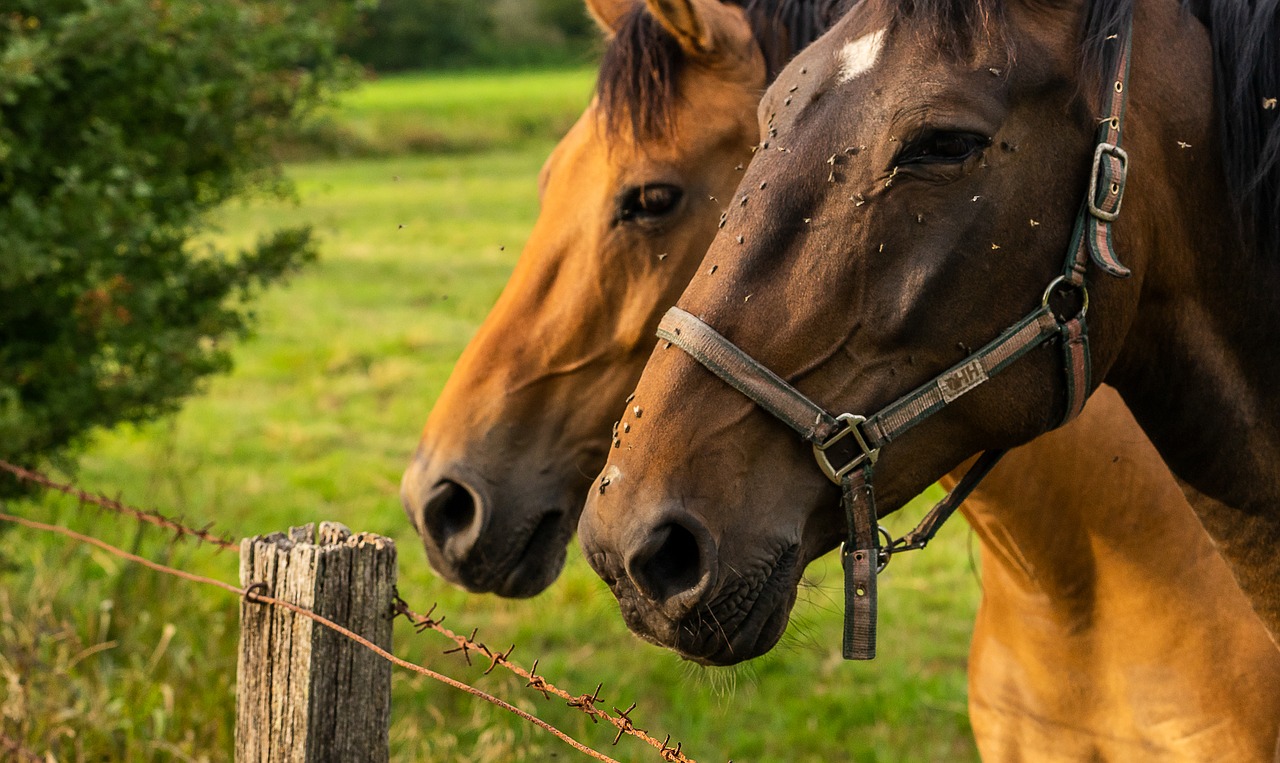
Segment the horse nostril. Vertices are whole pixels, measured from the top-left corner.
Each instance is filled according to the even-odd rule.
[[[439,515],[442,531],[448,534],[454,534],[464,530],[472,524],[476,514],[476,508],[471,496],[466,490],[454,484],[440,507]]]
[[[423,508],[423,529],[437,546],[449,556],[456,559],[464,555],[474,543],[484,522],[483,506],[473,492],[464,485],[453,480],[445,479],[439,482],[431,492]]]
[[[682,614],[692,608],[711,583],[711,549],[698,541],[700,536],[680,522],[668,522],[654,529],[628,559],[626,565],[628,574],[642,594],[659,604],[677,608]]]

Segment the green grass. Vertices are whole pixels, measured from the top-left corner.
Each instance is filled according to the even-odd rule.
[[[510,72],[496,75],[488,72],[463,72],[439,75],[403,74],[380,79],[343,96],[337,108],[318,115],[295,145],[282,147],[283,155],[294,158],[387,156],[420,153],[457,153],[557,139],[573,124],[587,102],[594,86],[595,71],[591,67],[562,70]]]
[[[600,681],[609,707],[638,703],[637,725],[680,741],[698,761],[959,761],[976,759],[965,712],[965,658],[980,585],[970,567],[968,530],[949,526],[927,552],[897,560],[881,580],[880,659],[867,665],[840,661],[840,571],[834,558],[813,565],[785,643],[765,658],[735,670],[700,670],[628,634],[611,595],[573,549],[562,580],[541,597],[517,602],[463,594],[434,577],[398,503],[397,485],[430,408],[459,352],[497,296],[536,214],[535,175],[552,143],[534,137],[510,149],[294,165],[289,170],[300,186],[298,206],[262,200],[223,211],[221,240],[242,243],[269,226],[309,220],[326,237],[321,264],[257,301],[258,332],[236,350],[237,366],[171,419],[97,436],[76,476],[87,486],[247,536],[326,518],[392,536],[400,546],[400,592],[419,610],[437,600],[456,630],[477,627],[490,645],[519,644],[513,657],[573,692],[591,692]],[[22,530],[0,533],[0,554],[13,564],[0,583],[0,731],[60,760],[227,760],[232,743],[237,601],[227,594],[170,579],[87,548]],[[583,759],[550,735],[421,676],[396,673],[392,758],[405,761],[531,761]],[[418,635],[401,623],[396,631],[396,652],[504,697],[623,761],[658,761],[656,752],[625,740],[613,749],[610,730],[528,690],[512,677],[466,667],[435,634]],[[80,529],[187,569],[234,581],[235,555],[171,542],[163,534],[52,497],[14,510]],[[432,80],[426,97],[404,81],[384,81],[348,101],[355,115],[397,114],[396,102],[454,102],[461,121],[506,93],[524,109],[537,104],[503,79],[461,74]],[[542,76],[582,104],[582,72]]]

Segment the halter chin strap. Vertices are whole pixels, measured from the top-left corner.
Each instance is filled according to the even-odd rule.
[[[657,332],[659,338],[684,350],[712,372],[802,435],[812,446],[819,468],[839,487],[848,530],[842,549],[846,594],[843,655],[846,659],[873,660],[876,652],[877,575],[895,553],[924,548],[946,520],[996,464],[1005,451],[995,450],[981,454],[953,491],[931,509],[915,529],[895,541],[878,523],[872,479],[880,449],[920,422],[959,399],[1033,349],[1054,339],[1060,342],[1066,393],[1060,425],[1072,420],[1082,408],[1089,389],[1090,365],[1085,318],[1089,306],[1084,274],[1090,260],[1106,273],[1123,278],[1131,274],[1115,254],[1111,227],[1120,210],[1128,169],[1128,155],[1119,147],[1124,118],[1131,45],[1131,22],[1123,34],[1123,45],[1098,131],[1089,187],[1077,218],[1063,273],[1045,288],[1040,306],[962,362],[871,415],[832,414],[693,315],[675,306],[664,315]],[[835,453],[853,452],[843,463],[832,460]],[[1068,303],[1066,315],[1054,305]]]

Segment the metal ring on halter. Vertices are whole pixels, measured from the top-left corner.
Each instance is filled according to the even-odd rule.
[[[894,540],[890,532],[882,525],[877,525],[878,533],[884,540],[884,544],[878,549],[877,574],[881,573],[887,567],[892,555],[892,548]]]
[[[1046,287],[1042,299],[1042,305],[1047,307],[1054,292],[1060,288],[1065,287],[1064,292],[1068,289],[1080,291],[1082,301],[1079,311],[1073,318],[1083,319],[1087,314],[1089,306],[1089,297],[1087,289],[1083,283],[1078,284],[1074,283],[1065,276],[1058,276]],[[1064,323],[1072,318],[1061,318],[1055,312],[1054,316],[1060,323]]]

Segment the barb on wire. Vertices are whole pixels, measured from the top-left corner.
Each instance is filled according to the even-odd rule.
[[[215,586],[240,596],[251,602],[280,607],[312,620],[348,638],[398,666],[418,673],[489,702],[553,734],[582,753],[606,763],[619,762],[581,743],[549,723],[486,692],[420,665],[403,660],[350,630],[326,618],[300,606],[268,595],[266,584],[256,582],[243,588],[216,579],[194,574],[152,561],[126,551],[100,540],[69,529],[0,512],[0,520],[39,530],[56,533],[72,539],[92,545],[119,557],[141,564],[161,573],[175,576],[193,582]]]
[[[81,504],[93,505],[173,532],[176,539],[193,538],[221,549],[239,549],[238,543],[227,535],[216,535],[212,532],[213,522],[201,528],[192,528],[175,519],[166,516],[155,510],[147,510],[136,508],[102,494],[92,494],[69,483],[59,482],[39,472],[21,467],[0,459],[0,471],[7,472],[22,481],[60,492],[77,499]]]
[[[534,660],[532,668],[527,670],[508,659],[514,645],[505,653],[494,653],[483,644],[475,641],[475,631],[467,638],[441,625],[444,616],[433,617],[437,607],[434,603],[425,615],[417,614],[397,593],[394,607],[398,614],[403,615],[418,633],[431,629],[453,641],[458,646],[445,653],[461,653],[471,665],[469,653],[473,651],[487,654],[493,662],[485,672],[486,675],[499,665],[527,681],[525,687],[541,693],[548,699],[553,695],[592,718],[593,722],[603,720],[616,727],[615,746],[624,734],[639,739],[657,750],[664,760],[674,763],[697,763],[683,753],[679,741],[674,747],[670,746],[670,734],[665,741],[659,740],[635,725],[630,715],[636,708],[634,701],[624,713],[614,706],[614,714],[595,706],[601,699],[602,683],[591,694],[573,695],[557,687],[537,673],[538,660]]]

